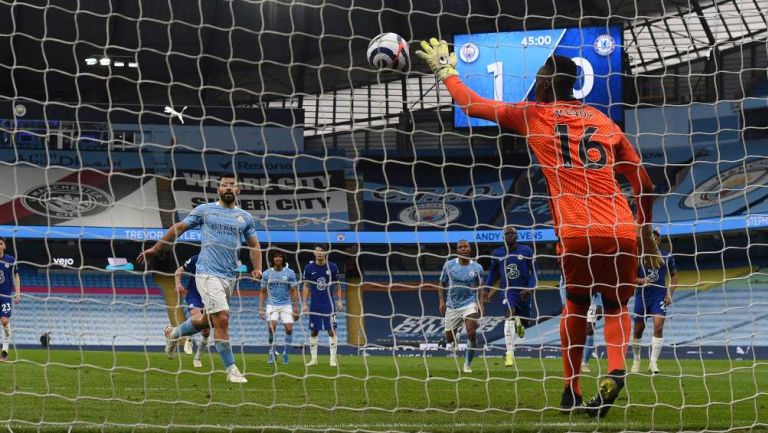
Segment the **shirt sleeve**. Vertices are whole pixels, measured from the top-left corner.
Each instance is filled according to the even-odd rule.
[[[303,280],[308,281],[309,279],[309,265],[310,264],[306,265],[303,271]]]
[[[491,260],[491,264],[490,264],[486,279],[485,284],[489,288],[493,286],[496,281],[498,277],[498,268],[500,265],[500,259],[494,255]]]
[[[254,217],[250,214],[246,214],[248,215],[247,219],[248,223],[246,227],[245,232],[244,234],[246,239],[253,238],[258,238],[257,230],[255,221]]]
[[[624,133],[616,126],[615,133],[621,134],[620,140],[616,146],[615,153],[615,171],[625,176],[631,185],[637,206],[637,223],[642,224],[652,222],[652,218],[654,186],[650,177],[642,163],[639,155]]]
[[[450,281],[448,270],[448,262],[446,262],[443,267],[440,278],[440,282],[443,287],[448,287],[450,282],[449,279]]]
[[[183,223],[190,229],[196,228],[202,224],[204,217],[204,210],[203,212],[204,205],[198,205],[184,218]]]
[[[670,274],[673,273],[677,271],[676,267],[676,263],[673,255],[671,254],[670,254],[667,259],[667,264]]]
[[[339,281],[338,280],[338,268],[336,264],[335,263],[331,263],[330,269],[331,271],[331,278],[333,282]]]
[[[186,261],[183,266],[184,271],[188,272],[189,273],[195,273],[197,260],[198,260],[198,256],[193,256]]]
[[[295,272],[291,270],[289,274],[289,282],[290,286],[294,288],[297,287],[297,277]]]
[[[501,126],[512,129],[523,135],[530,135],[530,125],[533,119],[538,113],[536,104],[531,102],[507,103],[481,97],[473,90],[464,84],[458,76],[450,76],[444,80],[444,84],[457,105],[469,116],[484,119],[495,122]]]
[[[532,255],[531,251],[531,255],[525,258],[528,266],[529,271],[529,275],[528,288],[535,288],[537,284],[537,275],[534,261]]]
[[[478,287],[482,288],[484,276],[484,270],[482,266],[478,263],[476,267],[477,269],[477,281]]]

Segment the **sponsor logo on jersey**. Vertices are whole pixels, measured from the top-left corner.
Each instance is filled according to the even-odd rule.
[[[318,291],[325,291],[327,286],[327,280],[323,277],[321,277],[316,280],[316,287]]]
[[[506,271],[507,278],[511,280],[516,279],[520,276],[520,272],[516,263],[511,263],[506,266]]]
[[[403,209],[399,214],[400,221],[409,225],[441,225],[449,223],[453,221],[459,217],[461,213],[459,208],[450,204],[436,203],[423,203]]]
[[[760,159],[736,166],[713,176],[702,183],[687,196],[681,200],[681,207],[696,209],[719,205],[734,199],[743,198],[752,191],[756,191],[768,186],[768,159]]]
[[[83,217],[100,213],[111,208],[114,202],[112,197],[105,192],[92,186],[74,183],[62,182],[33,188],[27,191],[22,198],[22,205],[31,212],[52,218],[64,220]]]

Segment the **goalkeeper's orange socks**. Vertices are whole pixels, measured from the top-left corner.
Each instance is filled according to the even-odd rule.
[[[619,307],[618,305],[609,305],[606,303],[604,312],[605,326],[604,331],[608,361],[608,371],[625,370],[625,360],[630,338],[631,328],[631,321],[626,304]]]
[[[580,369],[586,336],[587,332],[586,327],[586,315],[590,305],[582,305],[566,300],[560,323],[560,331],[565,387],[571,386],[572,392],[578,395],[582,395],[581,391],[578,376]]]

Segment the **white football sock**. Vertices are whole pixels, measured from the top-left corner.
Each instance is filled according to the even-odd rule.
[[[506,347],[506,354],[514,354],[515,340],[516,331],[514,319],[515,318],[511,317],[505,320],[504,327],[504,332]]]
[[[2,350],[7,352],[9,349],[10,337],[11,335],[10,324],[6,324],[8,325],[3,325],[2,347]]]
[[[663,338],[652,337],[651,342],[651,348],[650,361],[655,364],[658,361],[662,347],[663,342]]]
[[[310,349],[311,359],[313,360],[317,359],[318,347],[318,336],[310,336]]]
[[[329,345],[330,357],[331,361],[336,359],[338,343],[338,337],[335,333],[335,335],[331,337],[329,337]]]
[[[642,343],[642,339],[637,339],[633,337],[631,342],[633,357],[635,361],[639,361],[641,358]]]

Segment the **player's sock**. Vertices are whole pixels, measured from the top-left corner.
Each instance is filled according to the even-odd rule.
[[[338,343],[338,337],[335,333],[333,336],[329,338],[329,345],[330,357],[331,361],[336,359]],[[316,353],[315,351],[315,355],[316,357]]]
[[[284,354],[288,354],[291,346],[292,344],[292,333],[286,333],[284,343]]]
[[[318,336],[310,336],[310,351],[312,361],[317,359],[318,347]]]
[[[608,371],[621,370],[625,370],[625,360],[631,332],[631,322],[626,304],[620,307],[612,305],[611,306],[605,305],[605,326],[604,330],[608,360]]]
[[[469,340],[467,345],[465,357],[465,365],[471,365],[471,363],[474,357],[476,349],[476,343],[471,340]]]
[[[652,337],[651,342],[651,347],[650,362],[655,365],[659,358],[661,351],[663,343],[663,338]]]
[[[230,342],[226,341],[217,341],[215,344],[218,353],[225,368],[227,369],[235,364],[234,355],[231,346]]]
[[[631,343],[633,358],[636,361],[640,361],[641,357],[642,345],[642,339],[640,339],[632,337],[631,342]]]
[[[7,325],[3,325],[2,346],[2,351],[8,352],[9,348],[10,339],[11,335],[10,324],[5,324]]]
[[[177,327],[172,330],[171,335],[171,339],[177,340],[182,337],[186,336],[193,335],[199,332],[192,323],[192,317],[191,317]]]
[[[514,318],[511,317],[504,321],[504,332],[506,347],[506,354],[514,354],[515,340],[516,331],[515,328]]]
[[[584,350],[583,359],[583,363],[588,364],[593,354],[595,349],[594,340],[594,334],[590,335],[588,334],[586,338],[585,346]]]
[[[274,354],[275,350],[274,349],[274,333],[270,332],[269,331],[268,337],[268,341],[269,353],[270,355]]]
[[[576,304],[569,300],[566,300],[566,304],[563,310],[560,326],[561,346],[564,369],[564,386],[571,386],[572,391],[578,395],[582,394],[580,387],[578,375],[580,371],[584,343],[586,339],[586,315],[590,305],[584,305]]]

